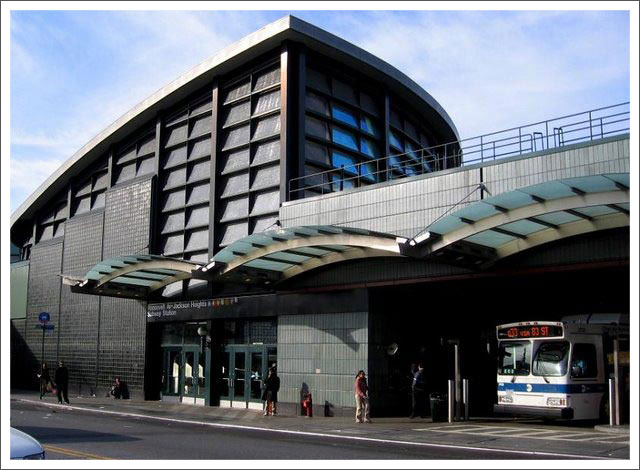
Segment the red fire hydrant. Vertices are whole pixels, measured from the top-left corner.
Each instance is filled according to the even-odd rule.
[[[313,394],[309,393],[304,396],[304,397],[302,401],[302,406],[306,417],[312,417],[313,415],[313,410],[312,395]]]

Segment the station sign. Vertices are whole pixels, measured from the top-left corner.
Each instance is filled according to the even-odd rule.
[[[50,321],[50,314],[47,312],[41,312],[39,315],[38,320],[43,323],[46,323]]]

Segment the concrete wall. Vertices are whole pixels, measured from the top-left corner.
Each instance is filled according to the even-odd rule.
[[[354,313],[287,315],[278,317],[278,373],[281,379],[281,389],[278,398],[281,403],[299,405],[302,390],[305,385],[312,394],[314,405],[314,413],[324,413],[325,408],[329,414],[340,415],[353,409],[355,405],[353,387],[356,373],[361,369],[368,371],[368,312]],[[295,410],[300,413],[299,407]]]

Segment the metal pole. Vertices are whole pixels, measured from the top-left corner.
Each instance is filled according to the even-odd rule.
[[[618,339],[614,339],[613,344],[614,352],[613,350],[614,368],[614,375],[615,397],[615,401],[613,402],[615,405],[615,424],[620,426],[620,417],[619,394],[619,362],[618,358],[619,352],[619,343]]]
[[[448,380],[448,422],[451,423],[454,421],[454,385],[453,380]]]
[[[463,394],[464,416],[464,420],[467,421],[469,420],[469,383],[468,379],[463,379]]]
[[[455,400],[456,404],[455,409],[455,416],[458,421],[461,417],[461,411],[462,403],[461,405],[462,393],[461,389],[462,387],[460,372],[460,364],[459,345],[454,343],[455,361]]]
[[[616,395],[615,386],[615,379],[611,378],[609,380],[609,409],[610,417],[609,422],[610,426],[614,426],[616,421],[615,408],[614,404],[616,400],[615,399],[615,393]]]
[[[45,331],[44,324],[39,325],[42,327],[42,340],[41,359],[41,369],[44,362],[44,349]]]

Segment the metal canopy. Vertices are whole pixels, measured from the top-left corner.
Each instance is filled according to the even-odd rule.
[[[282,281],[317,267],[351,259],[386,256],[401,256],[399,243],[405,239],[398,240],[396,236],[362,229],[333,226],[306,226],[300,227],[284,228],[251,235],[233,243],[216,254],[208,265],[194,272],[193,278],[236,282],[268,284],[274,282]]]
[[[72,292],[128,298],[143,299],[153,292],[175,282],[190,278],[194,270],[201,268],[201,264],[183,260],[153,255],[129,255],[102,261],[94,266],[82,279],[73,276],[63,275],[63,283],[70,285]]]
[[[467,257],[470,264],[483,265],[538,245],[570,236],[612,228],[629,226],[630,205],[629,200],[629,173],[613,173],[599,175],[556,180],[527,187],[493,196],[471,204],[434,222],[427,228],[429,236],[423,236],[420,243],[414,243],[413,256],[439,256],[445,260],[445,254],[453,252],[460,261],[465,256],[460,254],[462,244],[468,253],[470,247],[476,247],[477,256]]]

